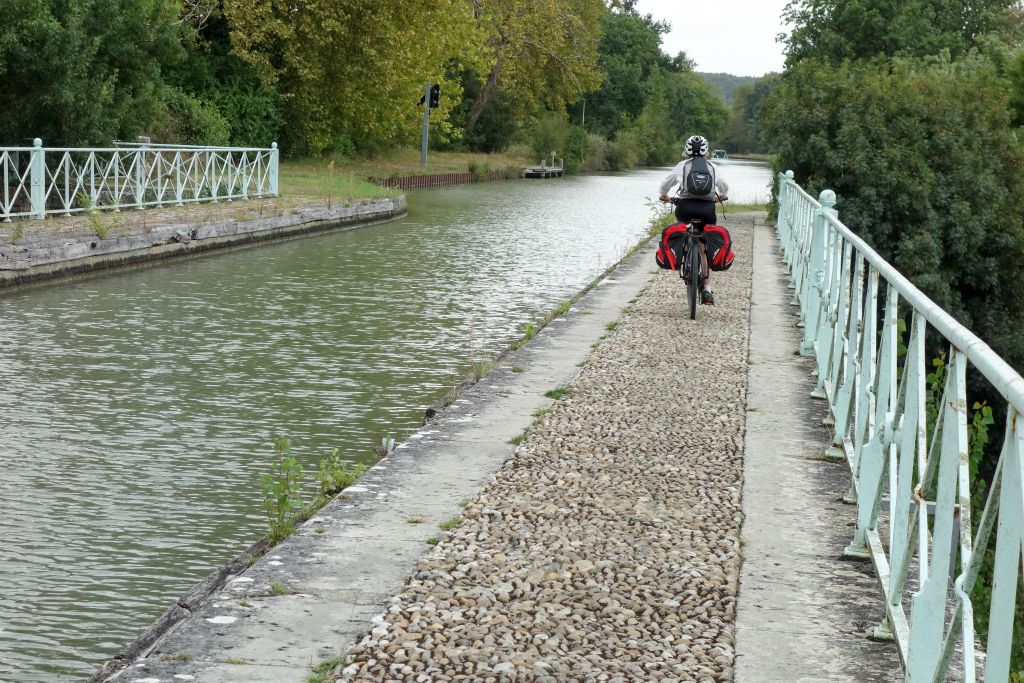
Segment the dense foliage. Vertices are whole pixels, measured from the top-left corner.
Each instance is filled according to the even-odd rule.
[[[295,4],[268,0],[0,0],[0,98],[6,114],[0,121],[0,141],[19,145],[41,136],[48,145],[100,145],[145,134],[160,142],[266,145],[276,139],[289,155],[366,154],[419,140],[424,84],[441,84],[440,106],[431,112],[431,143],[435,148],[499,151],[515,143],[564,155],[573,167],[602,168],[674,159],[683,137],[698,132],[713,138],[722,135],[729,114],[681,53],[673,58],[660,51],[661,36],[669,27],[635,11],[635,0],[317,0]]]
[[[936,301],[1020,367],[1024,367],[1024,342],[1016,332],[1024,321],[1024,283],[1017,265],[1024,261],[1024,226],[1021,221],[1024,151],[1009,123],[1008,88],[983,57],[974,56],[953,63],[945,59],[846,62],[835,68],[810,59],[792,68],[771,104],[765,119],[783,162],[812,193],[827,187],[837,191],[843,220]],[[789,114],[795,108],[803,113],[799,116]]]
[[[1015,26],[1014,15],[1004,0],[937,0],[894,3],[871,0],[844,3],[810,0],[790,3],[787,12],[795,26],[787,42],[788,66],[780,84],[764,106],[762,121],[778,156],[778,167],[790,168],[812,193],[828,186],[837,192],[842,219],[920,286],[925,292],[980,335],[1018,368],[1024,368],[1024,340],[1016,332],[1024,321],[1024,287],[1018,266],[1024,253],[1024,196],[1021,173],[1024,151],[1017,127],[1019,91],[1006,65],[1021,64],[1013,49],[1001,43],[1001,34],[985,31]],[[955,20],[918,21],[947,14]]]
[[[723,146],[731,152],[742,153],[768,153],[771,149],[761,122],[762,107],[768,96],[780,82],[778,74],[772,73],[739,85],[733,89],[730,121],[722,140]]]
[[[0,0],[0,100],[5,114],[0,118],[0,139],[23,144],[38,136],[53,144],[78,144],[130,135],[147,125],[166,125],[174,107],[203,106],[176,95],[160,77],[162,66],[180,61],[184,56],[177,3],[170,0]]]
[[[955,58],[966,53],[986,35],[998,29],[1007,27],[1008,11],[1017,6],[1016,0],[902,0],[896,3],[889,0],[792,0],[786,7],[784,18],[793,28],[786,40],[787,67],[792,67],[806,59],[824,60],[834,65],[848,59],[863,59],[875,57],[926,56],[947,52]]]
[[[697,72],[699,76],[712,87],[712,90],[720,94],[728,107],[732,107],[734,103],[734,93],[739,87],[753,84],[758,78],[750,76],[740,76],[724,73]]]

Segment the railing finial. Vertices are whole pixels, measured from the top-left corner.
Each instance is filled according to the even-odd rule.
[[[793,180],[795,176],[794,172],[791,170],[787,170],[785,173],[785,177],[789,180]]]
[[[34,138],[33,142],[33,146],[39,149],[42,145],[42,139],[37,137],[38,138]]]
[[[835,206],[837,199],[836,195],[831,189],[824,189],[819,196],[819,202],[823,208],[832,208]]]

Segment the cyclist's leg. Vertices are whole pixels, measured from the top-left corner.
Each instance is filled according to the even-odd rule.
[[[706,249],[705,245],[702,241],[700,244],[701,264],[702,271],[705,276],[701,293],[701,304],[714,305],[714,295],[710,288],[710,269],[708,265]]]

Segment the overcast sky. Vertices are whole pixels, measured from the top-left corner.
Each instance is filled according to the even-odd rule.
[[[651,14],[655,19],[666,20],[672,24],[672,32],[663,36],[662,49],[672,56],[683,50],[697,63],[697,70],[704,72],[721,72],[744,76],[759,76],[772,71],[781,71],[783,62],[782,45],[775,41],[777,35],[784,30],[780,17],[787,0],[718,0],[714,2],[694,2],[686,0],[638,0],[636,7],[641,14]]]

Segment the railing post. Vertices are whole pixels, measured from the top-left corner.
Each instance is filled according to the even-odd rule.
[[[121,203],[123,191],[123,187],[120,183],[121,173],[122,159],[120,150],[115,150],[112,155],[112,160],[111,164],[114,176],[113,180],[114,192],[114,206],[113,211],[120,212]]]
[[[966,360],[964,353],[951,346],[947,378],[941,407],[936,422],[936,431],[941,433],[938,447],[932,457],[938,458],[935,511],[930,562],[922,560],[920,570],[922,578],[921,587],[911,600],[910,631],[906,669],[906,680],[912,683],[934,680],[941,656],[941,646],[945,623],[946,598],[954,555],[953,536],[958,487],[957,479],[960,454],[967,451]],[[929,462],[928,473],[922,475],[919,486],[926,490],[931,484],[928,475],[934,466]]]
[[[823,308],[820,317],[816,348],[817,362],[817,381],[815,389],[811,393],[812,398],[827,399],[826,381],[830,376],[832,345],[835,334],[835,327],[838,317],[839,294],[842,287],[842,279],[844,246],[843,241],[838,232],[829,229],[826,249],[828,254],[827,267],[827,283],[825,290],[829,297],[823,301]]]
[[[810,264],[809,271],[805,280],[805,292],[803,298],[803,312],[805,316],[804,338],[800,348],[801,356],[813,356],[819,328],[819,324],[824,298],[827,294],[825,284],[825,273],[824,268],[827,244],[827,225],[826,216],[837,217],[837,213],[834,208],[837,196],[830,190],[824,190],[818,197],[822,207],[816,211],[813,220],[813,233],[811,243]]]
[[[143,172],[144,156],[144,146],[135,151],[135,189],[136,207],[141,210],[143,207],[144,196],[143,183],[144,176]]]
[[[217,175],[216,161],[217,153],[212,151],[207,153],[207,164],[210,187],[211,203],[218,203],[218,197],[219,181]]]
[[[247,200],[249,198],[248,193],[249,185],[252,175],[252,170],[247,151],[242,151],[240,157],[239,166],[241,173],[241,180],[242,182],[241,193],[243,200]]]
[[[999,514],[994,564],[994,573],[987,648],[986,680],[1008,680],[1011,664],[1011,653],[1014,646],[1013,637],[1019,566],[1023,538],[1022,527],[1024,523],[1024,465],[1021,461],[1023,441],[1019,426],[1021,417],[1012,408],[1007,415],[1007,431],[1004,448],[1003,482],[1000,493]]]
[[[45,151],[42,146],[41,138],[34,138],[30,161],[30,218],[35,219],[45,219],[45,196],[46,176]]]
[[[281,157],[281,153],[278,149],[278,143],[272,141],[270,144],[270,194],[274,197],[278,196],[278,164]]]
[[[235,182],[237,175],[233,173],[233,159],[232,152],[229,150],[225,152],[225,172],[227,176],[227,186],[226,201],[230,203],[233,199],[235,192]]]
[[[780,237],[780,246],[783,252],[784,258],[784,262],[789,266],[791,228],[789,220],[790,198],[790,184],[794,177],[793,171],[789,170],[782,174],[778,174],[781,181],[779,188],[779,197],[777,223],[777,227]]]
[[[88,159],[89,187],[89,192],[90,198],[94,206],[99,206],[100,203],[98,194],[95,186],[96,166],[96,152],[90,152]]]
[[[183,206],[184,181],[181,170],[182,162],[182,155],[181,151],[176,151],[174,156],[175,178],[175,192],[176,206]]]

